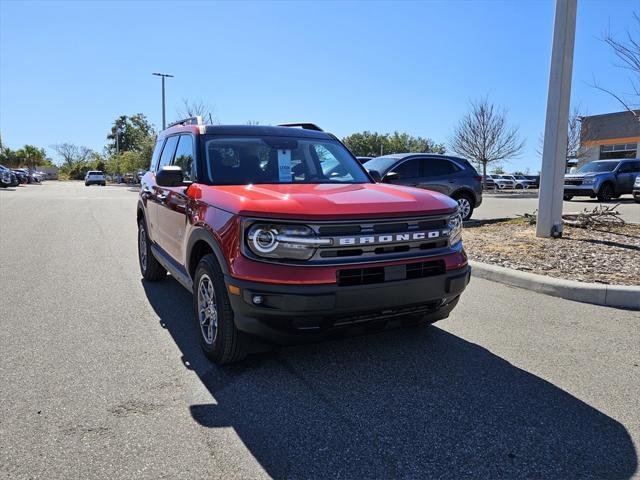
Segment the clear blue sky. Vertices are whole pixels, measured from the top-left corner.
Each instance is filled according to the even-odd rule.
[[[509,109],[509,119],[518,126],[528,145],[523,156],[505,165],[508,170],[528,168],[537,172],[540,162],[536,150],[544,122],[554,7],[553,1],[331,2],[106,2],[0,1],[0,132],[5,143],[13,149],[28,143],[50,149],[53,144],[70,142],[101,150],[112,121],[120,114],[145,113],[156,126],[161,126],[160,79],[151,75],[155,70],[176,75],[167,81],[167,112],[172,119],[183,98],[201,100],[213,106],[218,122],[275,124],[287,121],[312,121],[341,137],[362,130],[385,132],[399,130],[447,142],[458,119],[466,112],[469,100],[488,95],[492,101]],[[579,0],[572,101],[590,114],[621,110],[613,99],[590,86],[594,79],[613,90],[626,91],[626,73],[614,67],[613,55],[600,39],[607,29],[621,34],[632,25],[632,11],[640,11],[639,1]]]

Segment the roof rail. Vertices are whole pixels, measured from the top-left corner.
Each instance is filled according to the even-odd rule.
[[[286,124],[280,124],[277,126],[286,127],[301,127],[302,129],[313,130],[323,132],[323,131],[320,127],[313,123],[288,123]]]
[[[166,127],[169,128],[178,125],[203,125],[202,117],[200,116],[194,116],[185,119],[179,120],[171,123]]]

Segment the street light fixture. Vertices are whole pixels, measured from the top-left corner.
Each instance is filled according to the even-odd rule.
[[[162,125],[163,131],[166,127],[165,106],[165,79],[166,77],[173,78],[173,75],[160,73],[153,73],[153,75],[162,77],[161,78],[162,94]]]

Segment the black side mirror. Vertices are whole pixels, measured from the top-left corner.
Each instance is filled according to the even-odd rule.
[[[158,186],[167,187],[179,187],[185,185],[183,173],[181,167],[172,165],[170,166],[163,166],[160,171],[156,173],[156,182]]]
[[[385,177],[385,181],[390,182],[390,181],[399,180],[401,177],[402,176],[398,173],[394,171],[390,171],[392,172],[387,173]]]
[[[380,183],[382,180],[381,174],[376,170],[368,170],[368,172],[369,174],[376,183]]]

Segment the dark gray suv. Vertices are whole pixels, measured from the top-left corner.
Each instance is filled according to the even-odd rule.
[[[380,176],[381,182],[422,188],[439,192],[449,196],[457,201],[464,221],[470,219],[474,210],[482,203],[482,178],[467,160],[451,156],[434,154],[398,153],[375,158],[364,163],[364,167],[375,177]]]

